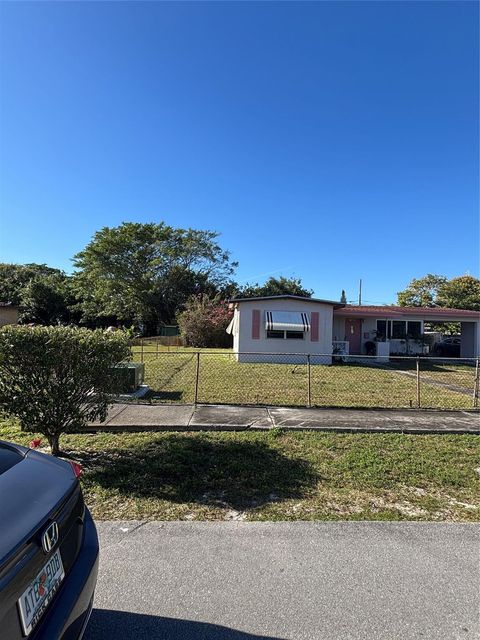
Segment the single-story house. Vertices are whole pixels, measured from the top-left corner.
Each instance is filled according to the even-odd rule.
[[[17,306],[11,303],[7,302],[0,302],[0,326],[12,324],[17,324],[19,317],[19,310]]]
[[[457,322],[461,324],[461,357],[467,358],[480,356],[480,312],[455,309],[414,307],[349,305],[329,300],[290,295],[281,295],[252,298],[236,298],[230,301],[235,314],[227,330],[233,337],[233,347],[239,361],[258,362],[292,362],[296,360],[288,354],[300,354],[297,360],[305,362],[305,355],[322,356],[312,359],[312,363],[331,363],[331,354],[366,355],[373,353],[381,357],[403,353],[411,355],[426,353],[427,349],[420,338],[424,333],[424,322]]]
[[[331,362],[333,326],[333,309],[340,304],[334,301],[290,295],[280,295],[251,298],[237,298],[230,301],[234,308],[234,316],[226,332],[233,334],[233,350],[238,353],[237,360],[244,362],[294,362],[295,358],[289,357],[289,354],[328,354],[327,358],[322,360],[323,364]],[[304,362],[306,357],[300,357],[297,361]],[[260,354],[264,354],[263,359]]]

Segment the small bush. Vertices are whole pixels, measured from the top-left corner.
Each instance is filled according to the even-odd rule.
[[[178,317],[178,322],[181,334],[187,346],[202,348],[230,347],[232,339],[226,331],[234,313],[228,308],[228,304],[217,297],[211,298],[205,295],[191,297],[187,302],[185,310]]]
[[[105,420],[111,394],[117,391],[118,379],[109,369],[129,356],[128,338],[121,332],[109,333],[103,331],[64,327],[34,327],[8,326],[0,329],[0,409],[6,413],[17,418],[23,430],[42,433],[48,440],[53,454],[58,456],[60,435],[66,431],[76,431],[95,419]]]

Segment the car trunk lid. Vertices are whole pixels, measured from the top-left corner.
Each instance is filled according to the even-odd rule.
[[[34,451],[20,450],[20,461],[13,464],[0,475],[0,591],[2,595],[0,603],[0,629],[8,632],[6,636],[13,639],[23,637],[17,606],[18,599],[56,551],[59,549],[66,575],[74,562],[81,544],[83,532],[84,503],[78,481],[68,463]],[[46,553],[42,546],[42,537],[47,528],[55,522],[58,528],[58,542]]]

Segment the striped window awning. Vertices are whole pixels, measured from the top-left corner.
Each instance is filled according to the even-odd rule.
[[[307,313],[301,312],[269,311],[266,311],[265,316],[266,323],[265,326],[266,330],[297,331],[305,332],[310,330],[310,321]]]

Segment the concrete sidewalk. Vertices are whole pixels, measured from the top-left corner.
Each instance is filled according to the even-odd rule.
[[[252,407],[221,405],[155,405],[130,403],[112,405],[105,423],[91,423],[85,431],[170,431],[244,430],[248,429],[263,430],[281,428],[294,430],[313,429],[324,431],[355,432],[447,433],[473,433],[480,434],[480,413],[471,411],[398,410],[336,409],[269,407]]]

